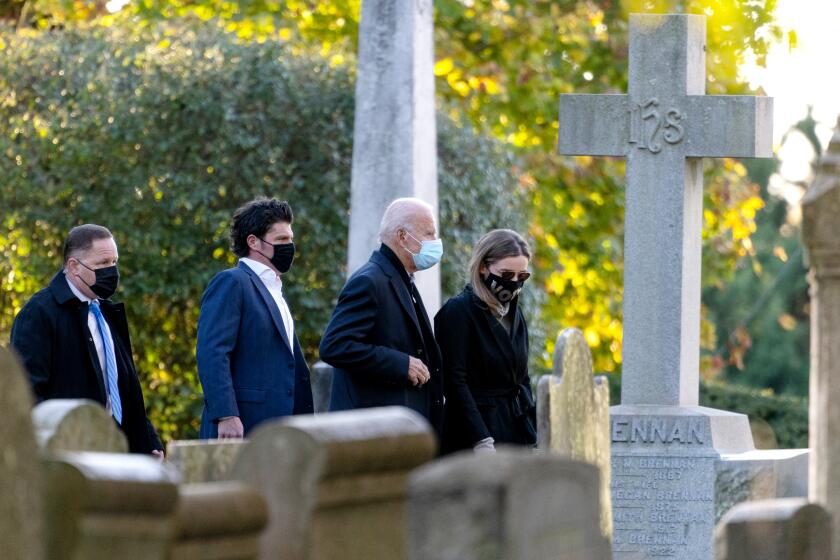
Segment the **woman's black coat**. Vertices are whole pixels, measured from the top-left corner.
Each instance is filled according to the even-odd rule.
[[[508,332],[468,284],[461,293],[448,301],[435,316],[435,335],[442,353],[444,378],[445,406],[442,452],[447,453],[471,447],[484,438],[493,437],[496,443],[532,445],[536,442],[535,409],[528,373],[528,353],[529,347],[527,326],[515,298],[511,303],[508,315],[512,322],[512,332]]]

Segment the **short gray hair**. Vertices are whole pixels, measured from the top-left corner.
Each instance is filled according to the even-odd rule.
[[[391,202],[384,212],[380,225],[379,232],[379,241],[383,242],[394,238],[398,230],[407,227],[412,220],[412,218],[418,214],[418,210],[429,211],[434,219],[434,210],[432,206],[421,199],[415,198],[400,198]]]

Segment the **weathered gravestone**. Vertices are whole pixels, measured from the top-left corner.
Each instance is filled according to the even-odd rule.
[[[51,399],[38,404],[32,411],[32,419],[40,449],[44,452],[69,451],[91,451],[121,453],[127,453],[128,447],[126,438],[113,419],[101,405],[95,401],[80,399]]]
[[[255,429],[231,471],[232,478],[246,482],[257,488],[269,504],[269,522],[261,540],[260,559],[303,560],[398,560],[405,557],[404,527],[407,478],[409,471],[434,458],[436,447],[433,432],[424,417],[404,407],[388,407],[316,415],[291,416],[269,422]]]
[[[311,380],[314,409],[314,413],[328,412],[331,398],[333,374],[333,367],[322,361],[318,361],[312,368]]]
[[[175,518],[176,527],[175,540],[168,560],[252,560],[257,558],[259,553],[259,537],[267,522],[268,514],[266,502],[255,488],[239,482],[217,482],[211,483],[182,485],[179,489],[179,498]]]
[[[609,542],[599,531],[599,473],[595,466],[555,455],[536,454],[502,447],[496,454],[475,455],[471,452],[457,454],[418,469],[411,475],[408,525],[409,559],[414,560],[606,560],[610,558]]]
[[[553,374],[541,377],[538,386],[538,426],[539,448],[564,454],[572,458],[597,466],[600,470],[601,488],[600,500],[601,510],[601,531],[609,539],[612,533],[612,518],[610,488],[609,392],[607,381],[604,376],[593,377],[591,352],[582,331],[570,328],[562,331],[557,338],[554,354]]]
[[[741,503],[730,510],[716,527],[715,560],[827,560],[831,558],[831,516],[822,506],[808,503],[806,499],[788,498],[789,499],[767,500]]]
[[[40,499],[42,476],[38,458],[38,452],[30,415],[32,403],[31,389],[22,368],[9,349],[0,347],[0,382],[3,388],[0,392],[0,408],[3,412],[3,420],[0,424],[0,558],[11,560],[41,560],[44,556],[42,511]]]
[[[715,464],[722,452],[745,452],[753,449],[747,416],[698,406],[699,376],[700,284],[702,207],[702,157],[771,157],[772,99],[746,96],[705,96],[705,16],[696,15],[630,15],[629,79],[627,95],[561,95],[559,153],[625,157],[627,188],[625,211],[622,405],[611,408],[612,478],[614,522],[613,549],[616,559],[671,558],[682,560],[711,560],[714,522]]]
[[[111,560],[115,559],[162,560],[167,558],[175,536],[175,509],[178,496],[176,471],[150,456],[86,452],[58,452],[43,459],[46,491],[44,503],[45,507],[47,557],[65,560]]]
[[[220,439],[211,440],[178,440],[172,441],[167,445],[166,461],[174,466],[180,472],[182,481],[186,483],[198,483],[224,481],[230,480],[232,468],[247,441],[243,439],[236,440]]]
[[[356,98],[351,185],[351,203],[347,270],[351,273],[367,261],[377,242],[380,219],[389,202],[399,197],[417,197],[432,205],[437,214],[437,163],[432,0],[397,1],[393,0],[363,0],[361,9],[356,76]],[[440,269],[435,267],[417,275],[416,284],[431,317],[440,306]]]
[[[838,341],[840,341],[840,229],[840,117],[837,126],[826,150],[821,158],[815,179],[802,200],[803,218],[802,238],[807,251],[811,300],[811,343],[809,421],[809,442],[814,456],[810,466],[810,499],[823,505],[832,513],[832,532],[834,558],[840,558],[840,478],[835,474],[840,460],[840,360],[837,356]]]

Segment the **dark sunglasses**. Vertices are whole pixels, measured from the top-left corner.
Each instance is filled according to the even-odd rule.
[[[519,272],[506,270],[495,274],[507,281],[515,280],[523,282],[529,279],[531,275],[528,271]]]

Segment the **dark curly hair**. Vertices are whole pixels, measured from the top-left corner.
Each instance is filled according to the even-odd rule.
[[[273,198],[260,197],[243,205],[234,212],[230,228],[230,237],[231,249],[237,257],[247,257],[249,250],[247,243],[248,236],[253,234],[261,239],[275,223],[282,222],[291,224],[293,220],[293,215],[291,207],[286,201],[280,201]]]

